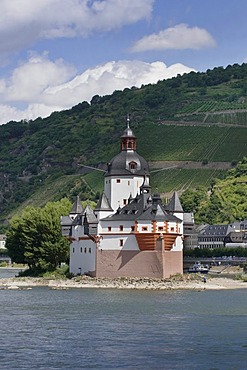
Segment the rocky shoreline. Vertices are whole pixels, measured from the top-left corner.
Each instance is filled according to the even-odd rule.
[[[80,276],[69,279],[52,279],[25,277],[3,278],[0,279],[0,289],[18,290],[21,289],[31,289],[34,287],[40,287],[45,286],[55,290],[60,290],[75,288],[93,288],[116,289],[132,289],[155,290],[197,290],[234,289],[247,288],[247,282],[240,280],[235,280],[234,278],[218,277],[212,277],[208,276],[205,284],[202,275],[192,275],[176,276],[169,279],[132,278],[118,278],[114,279],[104,278],[92,278],[85,276]]]

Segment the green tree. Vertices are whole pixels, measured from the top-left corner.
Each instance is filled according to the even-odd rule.
[[[69,243],[61,234],[60,217],[65,214],[68,214],[72,204],[67,199],[63,199],[58,202],[53,202],[47,203],[45,207],[39,208],[30,207],[26,208],[22,214],[13,218],[10,222],[10,228],[7,235],[6,247],[13,262],[28,264],[29,268],[36,273],[55,269],[60,263],[68,260],[69,256]]]
[[[192,212],[196,213],[198,212],[200,208],[202,203],[207,200],[206,188],[200,187],[199,187],[195,189],[189,189],[182,194],[180,198],[183,208],[185,212]]]

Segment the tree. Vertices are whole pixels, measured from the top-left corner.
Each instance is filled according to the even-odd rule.
[[[192,212],[196,213],[198,212],[200,207],[203,202],[207,201],[207,198],[206,189],[202,187],[199,187],[195,189],[189,189],[182,194],[180,198],[183,208],[185,212]]]
[[[60,263],[68,260],[69,256],[69,243],[61,234],[60,217],[65,214],[68,214],[72,204],[67,199],[63,199],[58,202],[53,202],[47,203],[45,207],[39,208],[30,207],[26,208],[22,214],[13,218],[10,222],[10,228],[7,235],[6,247],[13,262],[28,264],[29,268],[36,272],[40,272],[48,270],[54,270]]]

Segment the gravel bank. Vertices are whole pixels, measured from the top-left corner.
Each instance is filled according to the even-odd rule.
[[[207,277],[207,282],[204,284],[202,275],[186,275],[182,276],[167,279],[132,278],[119,278],[115,279],[99,278],[92,278],[84,276],[67,279],[56,280],[41,278],[19,277],[4,279],[0,279],[0,289],[28,289],[41,286],[46,286],[52,289],[86,288],[103,288],[132,289],[157,290],[174,290],[178,289],[183,290],[189,289],[190,290],[197,290],[234,289],[247,288],[247,283],[242,281],[229,278],[217,277]]]

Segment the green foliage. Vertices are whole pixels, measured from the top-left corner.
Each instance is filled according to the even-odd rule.
[[[69,266],[70,265],[66,264],[64,266],[57,268],[53,271],[46,271],[42,276],[47,279],[65,279],[70,277]]]
[[[188,257],[199,258],[204,258],[209,257],[207,258],[218,257],[227,256],[227,257],[231,256],[240,257],[247,257],[247,249],[245,248],[237,247],[239,248],[227,248],[224,247],[220,248],[213,248],[215,249],[203,248],[204,249],[199,248],[184,250],[184,256]]]
[[[82,198],[96,202],[100,184],[90,182],[85,175],[84,180],[74,186],[72,177],[82,174],[82,165],[98,166],[108,161],[119,151],[119,139],[126,124],[126,114],[130,112],[131,124],[138,139],[138,152],[150,161],[162,160],[173,161],[227,161],[240,161],[246,154],[247,102],[247,64],[240,65],[226,66],[226,68],[220,67],[201,73],[194,72],[138,88],[125,89],[103,97],[95,94],[90,103],[82,102],[67,111],[55,112],[45,119],[39,118],[32,121],[10,122],[0,127],[0,212],[2,221],[31,198],[31,204],[43,205],[48,201],[58,200],[65,196],[71,199],[77,190]],[[197,177],[193,177],[190,186],[195,187]],[[59,184],[60,178],[62,185],[59,189],[52,184]],[[38,191],[41,187],[45,190],[45,195]],[[51,186],[48,192],[49,182]]]
[[[189,189],[181,195],[180,199],[183,207],[184,211],[190,213],[194,211],[195,217],[200,209],[200,208],[203,203],[207,202],[207,195],[204,187],[199,187],[196,189]]]
[[[62,262],[68,261],[69,253],[69,245],[67,240],[61,236],[61,232],[60,219],[61,215],[68,214],[71,208],[71,204],[67,199],[63,199],[59,202],[47,203],[45,207],[41,208],[27,207],[20,216],[15,216],[10,222],[10,228],[7,235],[6,247],[13,262],[27,264],[31,270],[38,272],[49,270],[53,270]]]
[[[247,219],[247,200],[246,196],[247,192],[247,158],[244,158],[235,168],[228,171],[225,179],[221,180],[215,180],[207,197],[206,191],[203,196],[200,192],[200,196],[197,195],[197,191],[189,190],[182,195],[181,200],[185,210],[195,210],[195,222],[200,223],[216,224],[223,223],[230,223],[236,220]]]

